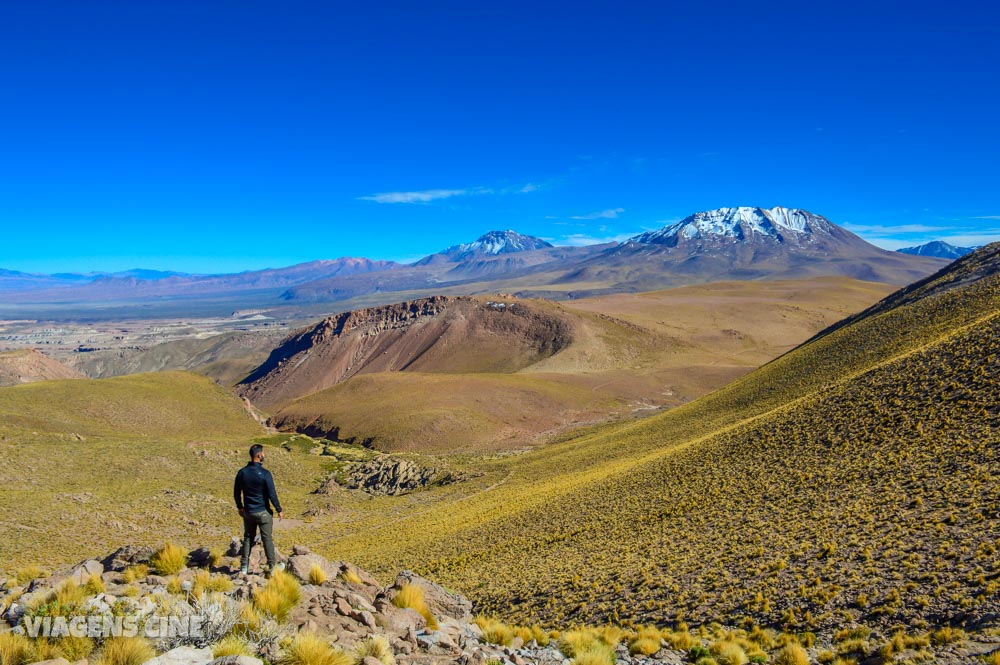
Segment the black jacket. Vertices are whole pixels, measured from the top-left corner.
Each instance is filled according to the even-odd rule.
[[[255,513],[265,511],[273,513],[268,504],[273,507],[274,511],[283,512],[277,496],[272,476],[259,462],[249,462],[246,466],[240,469],[235,478],[234,491],[234,498],[237,508],[245,509],[247,513]]]

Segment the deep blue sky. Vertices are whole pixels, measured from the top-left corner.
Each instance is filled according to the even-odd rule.
[[[737,205],[802,207],[817,212],[888,248],[940,237],[960,244],[1000,237],[1000,9],[988,2],[540,2],[216,1],[125,2],[32,0],[0,4],[0,267],[42,272],[143,267],[217,272],[349,255],[409,260],[496,228],[512,228],[562,244],[591,242],[638,233],[704,209]]]

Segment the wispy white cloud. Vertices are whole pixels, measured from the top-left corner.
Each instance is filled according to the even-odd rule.
[[[359,200],[370,201],[386,204],[412,204],[429,203],[433,201],[460,196],[487,194],[492,193],[491,189],[480,187],[476,188],[452,189],[435,189],[415,191],[402,191],[377,193],[372,195],[358,197]]]
[[[472,196],[498,194],[529,193],[541,189],[542,185],[535,183],[527,183],[522,185],[509,186],[500,188],[488,187],[478,187],[447,189],[434,189],[411,191],[380,192],[370,195],[357,197],[358,200],[367,201],[383,204],[425,204],[440,200],[464,196]]]
[[[972,219],[983,220],[1000,220],[1000,215],[985,215],[983,216],[978,216],[972,217]]]
[[[587,213],[586,214],[569,216],[569,219],[578,220],[614,219],[617,219],[621,214],[625,212],[624,208],[619,207],[617,208],[609,209]]]

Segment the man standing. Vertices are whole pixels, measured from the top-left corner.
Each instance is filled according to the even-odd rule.
[[[262,466],[265,459],[262,445],[255,444],[249,448],[250,462],[237,473],[234,486],[234,498],[238,511],[244,522],[244,530],[241,565],[241,574],[248,574],[249,556],[259,527],[266,556],[268,574],[276,568],[276,557],[273,539],[273,511],[277,512],[279,519],[283,519],[283,512],[277,496],[273,479],[271,473]]]

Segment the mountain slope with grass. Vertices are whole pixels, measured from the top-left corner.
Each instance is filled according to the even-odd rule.
[[[789,349],[831,323],[890,292],[884,285],[840,278],[758,283],[721,283],[643,294],[608,296],[563,303],[494,296],[490,298],[433,298],[344,313],[291,335],[238,390],[263,408],[270,408],[276,428],[336,439],[361,441],[378,449],[443,452],[531,447],[568,428],[593,423],[604,418],[648,414],[651,409],[682,404],[723,385]]]
[[[33,430],[44,433],[107,436],[135,436],[167,439],[253,436],[261,434],[260,427],[250,416],[241,402],[208,378],[184,372],[164,372],[96,380],[50,381],[0,389],[0,430]]]
[[[713,620],[815,631],[853,624],[920,631],[937,626],[989,627],[1000,609],[1000,559],[996,534],[1000,528],[1000,505],[993,480],[1000,474],[1000,419],[995,398],[1000,372],[1000,244],[977,251],[711,395],[644,421],[603,427],[509,461],[501,460],[489,471],[504,480],[489,491],[443,501],[433,510],[392,519],[390,540],[383,517],[358,512],[312,536],[317,545],[380,571],[405,554],[416,569],[470,595],[480,607],[525,621],[562,622]]]

